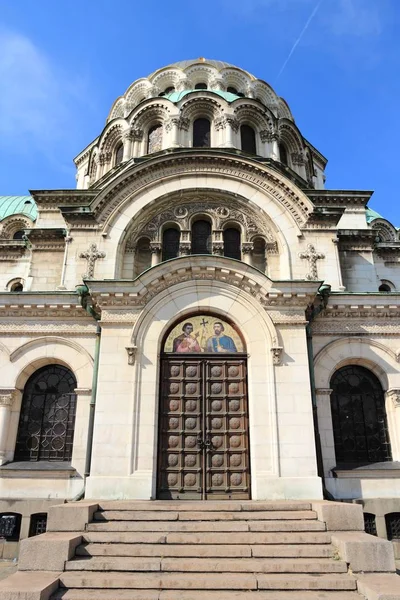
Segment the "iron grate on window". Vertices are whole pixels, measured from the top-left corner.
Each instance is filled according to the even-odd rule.
[[[47,528],[47,513],[38,513],[36,514],[32,514],[30,521],[29,538],[46,532]]]
[[[364,512],[364,520],[365,532],[371,535],[377,536],[376,521],[375,515],[373,514]]]
[[[386,526],[387,532],[387,536],[388,540],[400,541],[400,513],[390,513],[385,516]]]

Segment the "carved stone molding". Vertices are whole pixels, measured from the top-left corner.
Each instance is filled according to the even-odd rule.
[[[133,325],[137,322],[138,314],[128,309],[113,309],[111,310],[103,309],[101,313],[101,324],[110,323]]]
[[[265,309],[272,320],[276,325],[301,325],[303,326],[307,324],[307,322],[304,311],[301,312],[297,311],[287,311],[271,310],[267,308]]]
[[[11,407],[13,403],[18,392],[19,391],[13,388],[0,388],[0,406],[9,407]]]
[[[390,315],[382,315],[374,311],[359,311],[356,313],[349,312],[339,313],[343,320],[336,320],[332,319],[326,320],[317,320],[313,322],[311,326],[313,335],[323,335],[330,334],[334,335],[359,336],[370,336],[373,334],[378,334],[382,336],[396,336],[400,335],[400,322],[396,322],[395,317],[391,323],[386,320],[379,320],[384,316],[384,318]]]
[[[137,347],[133,345],[129,346],[127,346],[126,349],[128,356],[128,364],[130,365],[134,365],[137,351]]]
[[[92,389],[90,388],[77,388],[74,390],[77,395],[82,396],[91,396],[92,393]]]
[[[315,391],[315,392],[317,396],[326,396],[330,397],[331,394],[333,390],[329,388],[317,388]]]
[[[150,242],[150,250],[152,254],[156,254],[156,255],[160,254],[162,250],[162,246],[160,242]]]
[[[244,242],[243,244],[242,242],[241,248],[242,254],[251,254],[253,250],[253,243],[251,242]]]
[[[221,242],[213,242],[212,247],[212,252],[213,254],[223,256],[224,252],[224,243],[220,241]]]
[[[388,390],[385,395],[386,395],[386,399],[388,399],[393,402],[394,407],[396,408],[400,408],[400,389],[396,389],[395,388]]]
[[[283,347],[277,346],[271,348],[271,351],[273,360],[273,364],[277,366],[281,364],[283,352]]]

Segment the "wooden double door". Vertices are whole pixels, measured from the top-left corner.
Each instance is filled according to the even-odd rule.
[[[223,359],[212,356],[178,357],[169,355],[162,357],[159,432],[157,498],[165,499],[250,499],[250,477],[246,356]]]

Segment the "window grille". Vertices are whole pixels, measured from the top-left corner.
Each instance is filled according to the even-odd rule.
[[[0,516],[0,537],[8,541],[19,541],[22,515],[18,513],[2,513]]]
[[[31,517],[30,522],[29,537],[31,537],[45,533],[47,529],[47,513],[38,513],[36,514],[32,514]]]
[[[387,535],[388,540],[400,541],[400,513],[390,513],[385,516]]]
[[[371,535],[377,536],[376,521],[375,515],[373,514],[364,512],[364,524],[365,532]]]

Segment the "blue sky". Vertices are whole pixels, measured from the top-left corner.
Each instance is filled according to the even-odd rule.
[[[112,102],[136,79],[172,62],[202,56],[232,63],[267,81],[286,99],[304,136],[328,158],[327,187],[333,189],[376,190],[369,205],[399,226],[400,220],[397,186],[400,89],[400,2],[396,0],[221,0],[184,1],[88,0],[0,0],[0,195],[28,193],[29,189],[74,188],[75,184],[73,157],[101,132]]]

